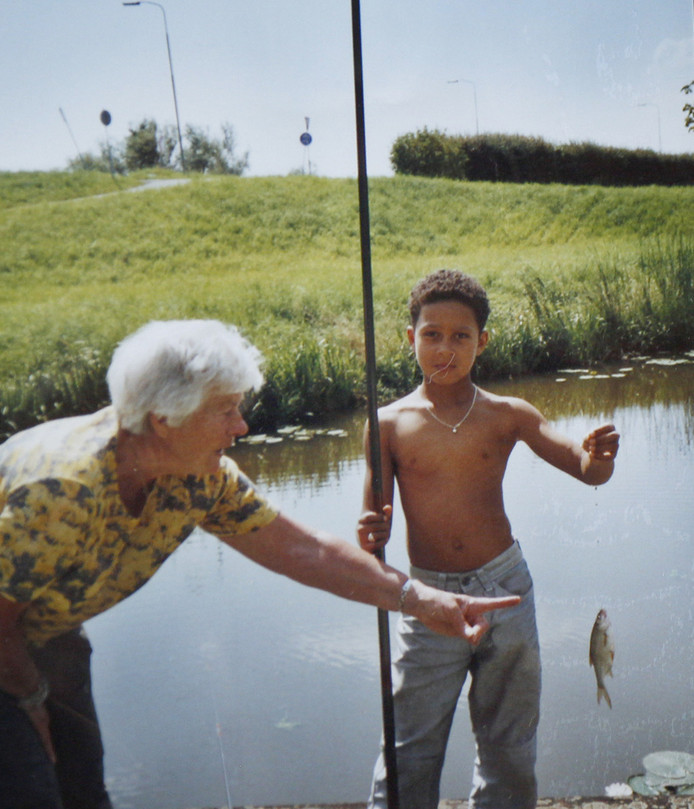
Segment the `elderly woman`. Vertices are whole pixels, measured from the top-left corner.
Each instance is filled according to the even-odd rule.
[[[478,640],[486,629],[485,612],[514,604],[516,599],[473,599],[432,589],[389,567],[355,546],[300,525],[271,506],[224,452],[248,429],[240,410],[245,391],[261,386],[260,355],[234,328],[215,321],[152,322],[124,340],[114,354],[107,378],[113,405],[90,415],[49,422],[17,434],[0,447],[0,792],[0,809],[105,809],[111,805],[103,782],[102,747],[90,686],[89,649],[82,622],[112,606],[142,586],[196,527],[200,527],[250,558],[297,581],[388,610],[404,609],[437,631]]]

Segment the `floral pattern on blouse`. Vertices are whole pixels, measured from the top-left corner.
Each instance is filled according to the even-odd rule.
[[[117,422],[111,407],[90,415],[49,422],[19,433],[0,446],[0,594],[11,600],[30,604],[22,616],[22,626],[28,641],[36,646],[100,613],[140,588],[197,526],[222,538],[255,530],[271,522],[277,514],[230,458],[223,457],[217,474],[198,476],[157,478],[139,517],[131,516],[119,496],[115,458]]]

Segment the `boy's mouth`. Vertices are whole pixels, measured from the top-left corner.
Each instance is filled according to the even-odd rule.
[[[441,375],[445,377],[448,372],[451,368],[455,368],[454,361],[456,355],[452,353],[450,359],[446,363],[442,363],[434,364],[434,369],[433,373],[429,377],[429,382],[437,375]]]

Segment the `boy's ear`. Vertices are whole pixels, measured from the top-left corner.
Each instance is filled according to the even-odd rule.
[[[488,343],[489,335],[488,331],[485,330],[480,333],[478,341],[478,345],[477,349],[476,356],[479,356],[486,348]]]
[[[407,330],[407,336],[409,343],[411,347],[414,346],[415,332],[414,328],[412,325],[408,325]]]

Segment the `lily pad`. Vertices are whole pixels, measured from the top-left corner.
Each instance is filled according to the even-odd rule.
[[[673,366],[677,365],[688,364],[689,360],[682,358],[655,358],[649,360],[645,363],[646,365],[669,366]]]
[[[633,791],[635,793],[642,796],[656,796],[660,794],[659,790],[647,783],[644,775],[635,775],[630,777],[626,780],[628,784]]]
[[[674,786],[690,784],[694,781],[694,757],[686,752],[670,751],[657,751],[644,757],[643,764],[646,769],[645,777],[650,783],[658,782],[665,786]]]

